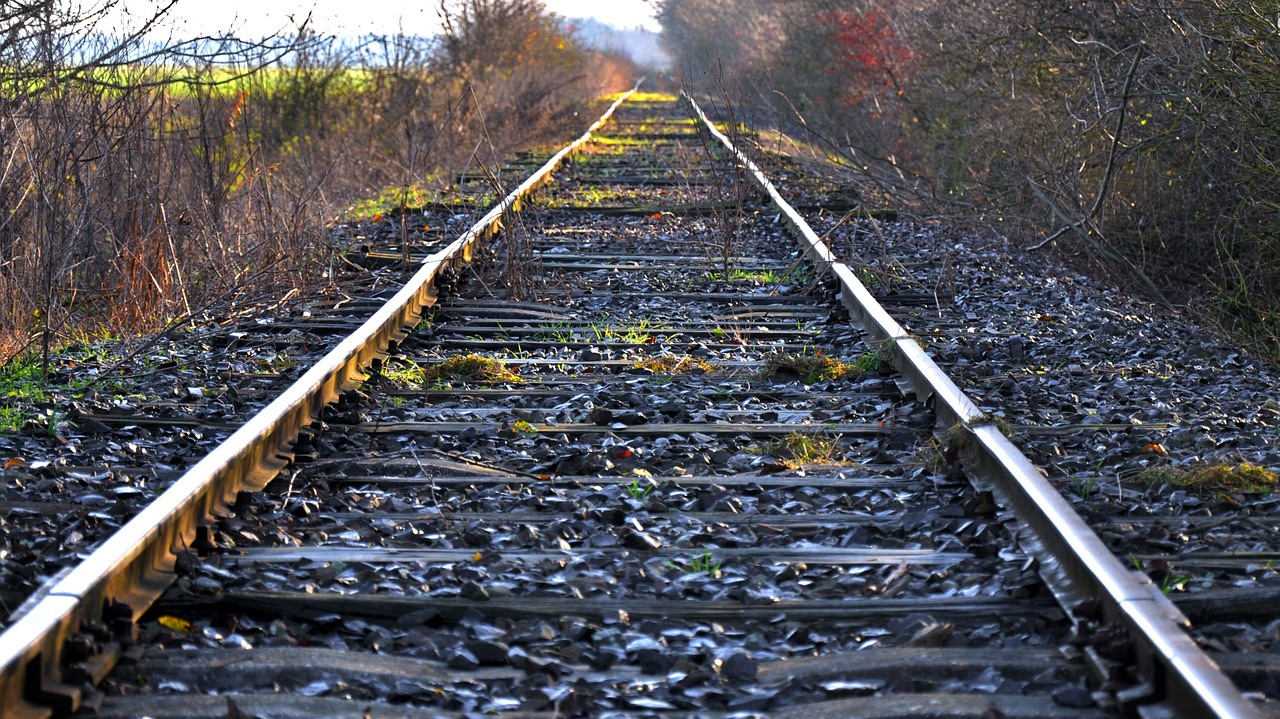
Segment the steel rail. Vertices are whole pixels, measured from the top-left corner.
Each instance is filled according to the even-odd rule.
[[[594,134],[634,92],[635,88],[619,97],[584,134],[560,150],[457,239],[428,258],[399,292],[258,414],[207,455],[73,569],[50,580],[15,613],[16,619],[0,636],[0,717],[41,717],[77,711],[82,699],[81,684],[100,681],[118,659],[120,638],[127,641],[137,619],[173,581],[177,554],[191,546],[200,524],[223,511],[239,492],[260,490],[288,463],[291,447],[301,429],[318,419],[321,408],[367,377],[364,372],[419,321],[422,311],[436,301],[435,281],[443,270],[472,260],[474,245],[499,233],[510,214],[518,212],[527,196],[550,180],[553,172]]]
[[[1187,634],[1188,620],[1146,575],[1125,567],[1024,454],[1001,431],[881,306],[845,263],[837,261],[833,252],[784,198],[754,162],[717,129],[690,95],[682,93],[707,130],[732,154],[771,199],[817,270],[831,272],[839,281],[842,302],[873,338],[891,351],[893,365],[909,380],[920,400],[932,400],[940,429],[965,450],[970,469],[982,480],[993,485],[1042,543],[1037,552],[1046,581],[1073,617],[1080,602],[1091,597],[1100,600],[1104,621],[1124,626],[1134,642],[1134,664],[1152,694],[1144,698],[1149,708],[1158,700],[1171,715],[1200,719],[1206,717],[1237,718],[1262,717],[1260,710],[1244,696]],[[1144,711],[1140,701],[1133,708]]]

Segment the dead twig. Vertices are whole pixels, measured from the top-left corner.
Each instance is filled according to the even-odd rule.
[[[1167,306],[1173,306],[1153,281],[1129,259],[1099,242],[1093,235],[1103,236],[1091,219],[1086,218],[1073,223],[1061,208],[1049,198],[1030,176],[1026,177],[1032,192],[1061,220],[1067,224],[1065,230],[1074,231],[1093,252],[1114,262],[1126,266],[1145,286],[1153,298]]]
[[[1063,219],[1068,224],[1054,232],[1041,242],[1029,248],[1028,251],[1036,251],[1054,242],[1064,234],[1086,223],[1090,223],[1099,213],[1112,184],[1120,144],[1126,120],[1132,86],[1138,65],[1144,53],[1144,48],[1139,45],[1130,64],[1123,87],[1116,129],[1113,133],[1102,182],[1098,189],[1093,203],[1083,219],[1073,223]],[[1033,182],[1033,190],[1039,197],[1040,193],[1036,192]]]

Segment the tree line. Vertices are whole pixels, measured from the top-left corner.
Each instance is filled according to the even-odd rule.
[[[695,88],[724,95],[812,142],[864,176],[875,191],[927,214],[982,219],[1036,250],[1058,249],[1128,282],[1154,299],[1174,305],[1190,304],[1274,358],[1280,358],[1280,134],[1276,122],[1280,84],[1280,3],[1270,0],[979,0],[961,5],[940,0],[660,0],[658,17],[685,82]]]

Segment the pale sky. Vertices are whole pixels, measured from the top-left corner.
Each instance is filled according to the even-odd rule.
[[[289,16],[300,22],[310,12],[312,16],[312,26],[318,33],[340,35],[393,34],[402,30],[407,34],[432,34],[439,28],[436,0],[180,0],[171,12],[171,26],[176,37],[218,34],[228,29],[245,38],[266,36],[295,26]],[[591,17],[622,28],[642,26],[656,31],[657,23],[652,19],[653,10],[645,0],[543,0],[549,10],[564,17]],[[156,0],[124,0],[127,12],[134,16],[133,21],[124,24],[136,26],[141,17],[149,16],[156,5]]]

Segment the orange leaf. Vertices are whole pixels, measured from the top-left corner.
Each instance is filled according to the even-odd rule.
[[[27,462],[23,459],[19,457],[12,457],[7,460],[4,465],[5,470],[26,466]]]
[[[650,219],[659,219],[663,216],[661,212],[656,212],[649,216]]]
[[[614,459],[624,459],[632,457],[634,455],[634,451],[628,447],[622,447],[612,455]]]
[[[1162,456],[1168,455],[1167,449],[1161,444],[1153,444],[1144,445],[1143,450],[1146,451],[1153,452]]]
[[[378,212],[371,218],[371,222],[375,223],[380,221],[382,217],[382,213]]]

